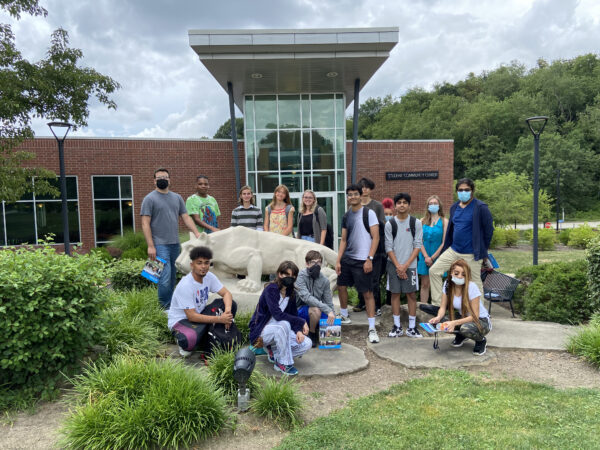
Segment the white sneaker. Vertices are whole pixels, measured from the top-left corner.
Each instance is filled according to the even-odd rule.
[[[374,329],[370,329],[368,333],[368,338],[370,343],[379,343],[379,337],[376,330]]]
[[[416,328],[408,328],[405,334],[406,334],[407,337],[416,338],[421,338],[423,337],[420,333]]]
[[[191,351],[187,351],[179,347],[179,354],[184,358],[185,358],[189,357],[192,353]]]
[[[340,318],[342,326],[343,325],[347,325],[352,323],[352,322],[349,316],[344,316],[340,314],[338,317]]]

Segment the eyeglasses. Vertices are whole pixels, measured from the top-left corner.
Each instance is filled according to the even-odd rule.
[[[458,189],[457,192],[471,192],[471,189]]]
[[[317,265],[321,266],[322,265],[322,261],[320,260],[311,260],[313,261],[309,261],[307,265],[309,266],[307,267],[313,267],[311,266]]]
[[[349,193],[348,192],[347,197],[351,198],[354,197],[360,197],[361,195],[357,192],[355,193]]]

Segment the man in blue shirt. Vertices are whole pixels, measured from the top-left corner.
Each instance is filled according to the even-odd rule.
[[[442,294],[442,276],[450,267],[453,262],[459,259],[463,259],[468,263],[471,270],[472,281],[476,283],[482,293],[483,291],[482,281],[480,276],[482,264],[488,257],[488,250],[493,234],[493,220],[487,204],[473,197],[475,189],[474,182],[470,179],[464,178],[457,181],[456,189],[459,200],[453,204],[450,210],[449,221],[444,242],[443,252],[430,269],[429,273],[430,277],[432,304],[440,306]]]

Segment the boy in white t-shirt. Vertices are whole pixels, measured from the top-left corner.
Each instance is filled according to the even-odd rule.
[[[237,308],[230,292],[224,287],[216,276],[209,271],[213,251],[206,247],[199,246],[190,250],[191,272],[180,280],[174,291],[168,313],[168,326],[178,341],[180,354],[184,357],[189,356],[193,350],[204,347],[204,338],[209,327],[204,324],[223,323],[227,329],[233,321]],[[209,293],[216,293],[222,297],[207,305]],[[220,310],[220,315],[215,314]]]
[[[470,267],[465,260],[459,259],[452,264],[449,271],[449,277],[443,287],[441,304],[437,315],[428,322],[435,325],[442,320],[447,309],[451,320],[444,323],[444,330],[448,332],[456,332],[456,336],[451,345],[455,347],[463,346],[463,341],[468,338],[475,341],[473,353],[480,356],[485,354],[487,341],[485,337],[492,328],[489,314],[481,299],[481,293],[477,285],[471,279]],[[455,308],[461,312],[461,318],[455,320]],[[463,300],[468,296],[468,301]]]

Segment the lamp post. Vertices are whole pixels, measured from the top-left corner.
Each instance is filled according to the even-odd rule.
[[[540,135],[544,129],[548,120],[548,116],[535,116],[526,119],[527,124],[534,137],[534,166],[533,205],[533,265],[538,265],[538,220],[539,186],[539,141]]]
[[[557,174],[557,178],[556,189],[557,193],[556,204],[556,229],[557,233],[559,232],[560,210],[560,168],[556,170]]]
[[[70,246],[69,231],[68,216],[66,180],[64,158],[64,142],[68,133],[72,126],[72,124],[65,122],[51,122],[47,124],[58,143],[60,172],[60,185],[61,193],[62,213],[64,248],[65,254],[71,256]]]

